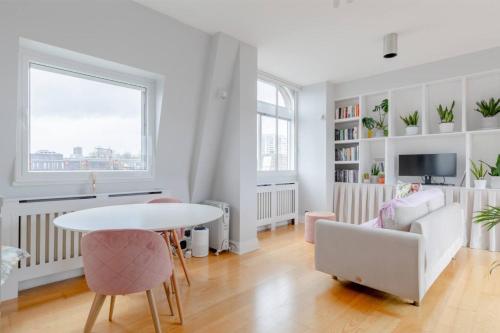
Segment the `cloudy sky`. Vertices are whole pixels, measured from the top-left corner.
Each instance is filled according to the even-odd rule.
[[[73,147],[81,146],[85,155],[92,151],[98,146],[112,149],[119,153],[141,154],[141,125],[142,121],[141,108],[141,91],[137,89],[84,79],[43,70],[33,66],[30,71],[30,117],[31,135],[30,139],[31,151],[46,150],[58,152],[68,156],[72,153]]]

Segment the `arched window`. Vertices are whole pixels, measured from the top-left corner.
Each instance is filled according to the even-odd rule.
[[[257,83],[257,151],[258,171],[290,171],[295,170],[295,121],[296,99],[296,91],[292,88],[262,79],[259,79]]]

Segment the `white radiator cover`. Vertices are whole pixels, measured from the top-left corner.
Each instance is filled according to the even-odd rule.
[[[288,183],[286,184],[280,184],[262,185],[257,187],[257,226],[259,227],[269,225],[274,228],[278,222],[294,219],[296,221],[298,221],[298,183]]]
[[[1,299],[3,300],[17,297],[20,284],[25,284],[30,287],[66,278],[68,277],[68,272],[82,268],[80,244],[82,233],[63,230],[54,226],[53,221],[59,215],[82,209],[104,206],[137,203],[144,203],[152,199],[167,195],[166,190],[154,190],[143,192],[94,194],[60,197],[17,199],[2,199],[0,215],[1,244],[19,247],[31,254],[30,258],[20,261],[18,268],[14,270],[1,290]],[[43,278],[53,276],[48,280]],[[37,278],[39,281],[29,281]]]

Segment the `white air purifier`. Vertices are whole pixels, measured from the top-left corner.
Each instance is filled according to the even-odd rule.
[[[204,257],[208,256],[209,250],[209,232],[208,228],[202,226],[198,226],[193,228],[191,232],[192,241],[191,246],[192,244],[192,257]]]

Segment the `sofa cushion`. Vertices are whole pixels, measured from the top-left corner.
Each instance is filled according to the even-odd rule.
[[[379,213],[382,228],[406,231],[410,231],[410,229],[412,222],[444,206],[444,193],[439,189],[431,189],[424,191],[415,193],[405,198],[394,199],[384,204]]]

